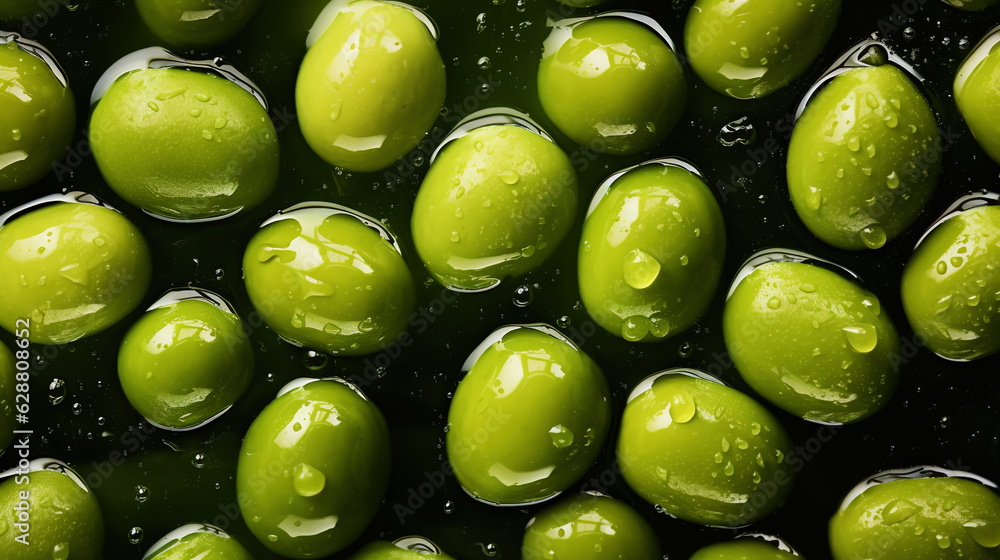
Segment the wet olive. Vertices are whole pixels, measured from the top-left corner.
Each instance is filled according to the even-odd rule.
[[[307,52],[298,75],[296,87],[296,107],[302,132],[311,148],[328,163],[354,171],[376,171],[387,167],[416,147],[436,120],[443,104],[446,86],[445,69],[431,31],[409,5],[371,0],[359,0],[346,3]]]
[[[169,534],[151,547],[142,560],[254,560],[249,552],[235,539],[216,527],[204,525],[189,525],[180,528]]]
[[[808,104],[794,127],[788,154],[787,175],[789,192],[796,211],[809,230],[826,243],[842,249],[878,249],[908,227],[919,215],[936,187],[941,167],[942,145],[936,122],[927,102],[906,75],[897,67],[888,65],[854,68],[839,74],[820,90]]]
[[[656,342],[684,331],[705,312],[716,291],[725,255],[725,227],[720,209],[707,185],[697,176],[683,168],[653,162],[633,169],[614,181],[605,195],[600,194],[591,214],[585,220],[579,253],[579,284],[582,301],[588,312],[605,329],[630,341]]]
[[[803,557],[781,549],[773,544],[749,538],[741,538],[734,541],[715,544],[705,547],[697,551],[689,560],[796,560]]]
[[[792,444],[783,427],[763,406],[740,392],[716,382],[679,373],[665,372],[645,381],[634,391],[624,410],[617,450],[618,460],[626,483],[644,499],[672,516],[701,525],[739,527],[758,521],[783,503],[791,490],[794,471],[786,458]]]
[[[597,458],[610,427],[610,397],[607,384],[600,369],[586,354],[554,333],[529,327],[508,327],[496,331],[481,347],[481,354],[470,359],[471,368],[459,384],[449,410],[446,443],[449,460],[458,480],[466,491],[482,501],[499,504],[523,504],[550,498],[565,490],[582,476]]]
[[[253,373],[254,359],[252,347],[238,316],[205,301],[183,300],[150,310],[133,325],[123,339],[118,357],[118,373],[122,388],[130,403],[148,420],[155,425],[176,429],[188,429],[202,425],[226,411],[243,393],[249,385]]]
[[[169,46],[187,49],[211,47],[224,43],[231,39],[244,28],[260,7],[261,0],[135,0],[141,18],[157,37]]]
[[[129,220],[116,211],[95,204],[71,202],[58,202],[29,211],[0,226],[0,294],[0,326],[11,332],[27,329],[30,342],[45,344],[64,344],[95,334],[118,322],[135,308],[144,296],[151,280],[151,259],[149,249],[142,235]]]
[[[555,143],[542,136],[515,125],[491,125],[478,128],[446,144],[431,166],[418,192],[411,221],[414,244],[428,271],[445,286],[464,291],[482,290],[495,286],[508,277],[521,275],[539,266],[555,249],[569,231],[575,217],[577,198],[577,176],[568,158]]]
[[[978,143],[995,162],[1000,163],[1000,124],[994,116],[1000,111],[1000,93],[997,88],[1000,83],[1000,50],[996,46],[1000,40],[1000,32],[994,32],[977,46],[964,61],[957,72],[953,87],[956,104]]]
[[[904,269],[901,287],[904,309],[911,325],[923,344],[938,355],[955,360],[972,360],[984,357],[1000,350],[1000,321],[996,321],[996,311],[1000,303],[1000,206],[982,206],[960,212],[942,222],[920,243]]]
[[[685,26],[685,47],[693,69],[713,90],[741,99],[763,97],[785,86],[804,72],[822,51],[836,26],[841,4],[840,0],[809,0],[791,3],[781,0],[749,0],[737,3],[726,0],[697,0],[691,8]]]
[[[898,382],[900,362],[900,341],[891,319],[882,311],[879,300],[871,293],[836,273],[814,265],[795,262],[773,262],[758,268],[740,282],[726,303],[723,319],[724,335],[728,351],[741,376],[754,390],[779,407],[806,419],[823,422],[846,423],[865,419],[880,410],[892,396]]]
[[[267,222],[248,244],[243,261],[246,288],[252,302],[269,326],[279,335],[297,344],[335,354],[360,355],[376,352],[394,341],[402,333],[415,306],[415,288],[411,274],[397,247],[362,217],[342,208],[308,204],[300,208],[280,214]]]
[[[335,554],[356,540],[375,515],[388,484],[390,465],[390,446],[388,428],[379,409],[351,385],[333,380],[301,380],[292,384],[260,413],[251,425],[244,439],[237,467],[237,495],[244,521],[259,541],[276,554],[292,558],[319,558]]]
[[[679,61],[664,39],[644,24],[623,17],[601,17],[567,27],[556,26],[546,44],[538,74],[538,93],[545,112],[561,131],[579,144],[598,147],[611,154],[632,154],[647,150],[665,138],[675,126],[685,108],[687,92],[686,81]]]
[[[0,133],[0,192],[22,188],[34,183],[50,172],[53,164],[61,159],[73,136],[76,120],[74,97],[61,70],[50,66],[39,57],[26,51],[15,40],[0,45],[0,113],[3,117],[3,129]],[[0,7],[0,18],[4,8]],[[38,7],[32,2],[31,7]]]
[[[430,559],[441,560],[453,560],[452,557],[440,551],[434,552],[429,552],[423,546],[412,549],[403,548],[400,544],[396,544],[384,541],[374,541],[364,547],[355,554],[351,556],[349,560],[426,560]]]
[[[15,356],[6,345],[0,342],[0,456],[14,438],[13,430],[18,429],[15,423],[16,387],[17,382],[16,373],[17,373]]]
[[[606,496],[586,493],[571,497],[543,510],[529,521],[524,537],[521,556],[522,560],[538,560],[549,559],[598,560],[608,558],[619,560],[661,560],[663,556],[658,537],[646,520],[628,505]]]

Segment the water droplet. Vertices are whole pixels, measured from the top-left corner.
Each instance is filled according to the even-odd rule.
[[[228,123],[227,119],[223,117],[218,117],[215,122],[215,125],[214,125],[216,129],[221,129],[225,127]]]
[[[751,425],[751,434],[755,436],[760,434],[761,430],[761,426],[760,424],[756,422],[752,422]]]
[[[971,307],[977,307],[980,301],[980,296],[978,295],[972,295],[967,298],[967,305]]]
[[[189,111],[189,115],[196,118],[200,116],[203,112],[199,109],[193,109]]]
[[[649,332],[649,320],[643,316],[630,316],[622,323],[622,336],[626,341],[634,342],[642,340]]]
[[[679,258],[681,266],[687,266],[689,263],[689,258],[687,255],[683,255]]]
[[[656,279],[660,273],[661,265],[653,256],[639,249],[633,249],[626,256],[623,266],[623,270],[624,278],[627,284],[636,289],[644,289],[650,286]]]
[[[678,350],[678,355],[683,358],[689,358],[693,353],[693,346],[688,342],[684,342],[679,345]]]
[[[521,252],[521,256],[525,258],[529,258],[534,255],[536,251],[536,247],[534,245],[530,245],[524,248],[523,248]]]
[[[574,435],[572,431],[564,426],[560,424],[550,429],[549,432],[553,445],[558,448],[565,448],[571,446],[574,440]]]
[[[330,108],[330,118],[332,122],[338,120],[341,115],[342,107],[342,102],[338,99]]]
[[[1000,546],[1000,523],[996,522],[988,522],[980,520],[974,520],[964,524],[963,526],[975,542],[983,547],[992,549]]]
[[[943,550],[950,548],[951,544],[951,540],[949,536],[941,534],[934,535],[935,536],[938,547]]]
[[[723,146],[730,147],[738,144],[745,145],[749,145],[756,139],[756,133],[753,125],[746,122],[748,117],[744,116],[723,126],[717,137],[718,142]]]
[[[66,398],[66,391],[65,382],[58,378],[52,380],[49,386],[49,400],[52,405],[58,405]]]
[[[884,118],[886,125],[890,128],[896,128],[898,125],[898,115],[894,112],[889,114]]]
[[[848,147],[851,151],[855,152],[860,149],[860,143],[859,138],[855,136],[856,137],[851,137],[848,141]]]
[[[454,504],[455,503],[450,500],[446,500],[443,507],[443,512],[446,514],[450,514],[454,512]]]
[[[677,423],[682,424],[689,422],[694,417],[697,410],[696,404],[692,396],[688,393],[684,391],[679,391],[673,395],[668,411],[672,420]]]
[[[519,181],[520,177],[519,173],[517,171],[508,169],[498,174],[503,182],[508,185],[514,185]]]
[[[52,552],[52,560],[68,560],[70,557],[70,544],[66,542],[62,542],[54,545]]]
[[[733,463],[730,461],[728,461],[724,468],[724,474],[727,476],[731,476],[735,473],[735,469]]]
[[[913,27],[909,26],[905,28],[904,27],[903,34],[904,38],[910,40],[911,40],[915,37],[916,33],[915,29]]]
[[[960,268],[964,262],[962,257],[958,256],[953,256],[950,260],[951,265],[956,268]]]
[[[946,273],[948,268],[947,264],[943,261],[939,261],[936,266],[936,271],[937,269],[938,274],[943,275]]]
[[[192,460],[192,464],[197,468],[203,468],[207,459],[205,454],[201,453],[196,453]]]
[[[491,65],[491,61],[488,56],[484,56],[479,58],[477,62],[478,67],[483,70],[489,69]]]
[[[886,233],[880,225],[876,224],[871,224],[863,229],[860,234],[861,239],[865,246],[871,249],[877,249],[882,247],[886,242]]]
[[[898,499],[890,502],[884,507],[881,513],[882,523],[886,525],[895,525],[911,518],[922,510],[921,507],[905,499]]]
[[[149,496],[149,490],[146,486],[142,485],[137,485],[135,489],[136,493],[135,496],[135,500],[140,503],[146,502]]]
[[[672,325],[668,316],[664,313],[656,312],[649,317],[649,333],[658,338],[664,338],[671,332]]]
[[[212,96],[210,95],[205,94],[201,93],[194,94],[194,99],[200,102],[209,102],[212,98]]]
[[[533,301],[534,296],[533,289],[529,284],[522,284],[516,288],[512,300],[515,306],[523,308],[529,306]]]
[[[310,465],[304,463],[300,463],[294,467],[293,476],[293,488],[298,495],[304,497],[312,497],[322,492],[325,487],[326,481],[326,477],[321,471]]]
[[[847,339],[851,347],[858,353],[870,353],[877,345],[877,333],[874,326],[867,324],[859,324],[845,327],[842,329],[845,333]]]
[[[894,171],[887,176],[887,187],[890,189],[896,189],[899,185],[899,178],[896,172]]]
[[[206,140],[211,140],[213,139],[213,135],[210,131],[206,130],[203,130],[201,136]]]
[[[776,295],[768,300],[767,305],[770,309],[775,310],[779,309],[781,306],[781,300]]]
[[[556,322],[557,326],[562,329],[565,329],[571,326],[571,318],[565,315],[558,318]]]
[[[822,195],[820,190],[814,187],[810,187],[810,191],[806,194],[806,203],[808,208],[814,211],[818,211],[820,209],[822,202]]]
[[[136,526],[131,528],[128,533],[128,539],[131,544],[136,545],[141,543],[144,537],[143,530],[141,527]]]
[[[19,141],[22,137],[22,133],[20,129],[13,129],[11,133],[13,141]]]
[[[313,371],[317,371],[322,369],[328,364],[328,358],[326,354],[312,350],[307,350],[303,355],[303,363],[306,369]],[[326,326],[323,330],[326,331]],[[331,325],[327,325],[328,328]]]

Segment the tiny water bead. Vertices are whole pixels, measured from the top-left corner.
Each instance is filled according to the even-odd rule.
[[[523,308],[530,306],[534,299],[534,291],[531,285],[527,284],[522,284],[516,288],[512,300],[515,306]]]
[[[131,544],[136,545],[140,544],[144,538],[144,530],[140,527],[136,526],[131,528],[128,532],[128,540]]]
[[[514,326],[499,328],[479,346],[466,363],[467,373],[458,386],[448,412],[447,454],[458,481],[469,494],[482,501],[495,504],[526,504],[550,498],[566,489],[588,470],[599,454],[610,425],[610,397],[608,387],[601,371],[589,357],[552,328],[544,325]]]
[[[724,125],[717,137],[718,142],[725,147],[730,147],[738,145],[746,146],[752,144],[756,138],[756,132],[752,123],[747,122],[748,117],[744,116],[737,119]]]
[[[312,350],[306,350],[303,354],[303,364],[306,369],[312,371],[318,371],[324,369],[330,361],[326,354]]]
[[[135,489],[135,498],[136,502],[143,503],[147,501],[149,497],[149,490],[147,486],[141,485],[137,485]]]
[[[194,455],[191,462],[194,467],[199,469],[204,468],[207,458],[205,454],[199,452]]]
[[[49,402],[53,405],[57,405],[64,401],[67,394],[67,391],[65,383],[62,379],[56,378],[49,383]]]

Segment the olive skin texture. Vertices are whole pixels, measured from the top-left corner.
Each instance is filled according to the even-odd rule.
[[[478,358],[456,389],[448,414],[449,430],[446,437],[447,453],[456,477],[466,491],[483,501],[495,504],[524,504],[550,498],[565,490],[579,479],[595,461],[608,433],[611,419],[609,388],[600,369],[586,354],[562,339],[531,328],[515,328],[490,345]]]
[[[810,231],[824,242],[841,249],[878,249],[913,223],[933,193],[941,170],[941,138],[932,112],[927,102],[902,71],[888,65],[850,69],[836,76],[809,102],[794,128],[788,152],[787,173],[789,193],[797,213]]]
[[[238,502],[245,522],[258,540],[274,553],[288,558],[321,558],[338,552],[356,540],[375,515],[388,484],[391,451],[387,424],[376,406],[347,384],[326,380],[309,382],[278,397],[263,410],[250,426],[242,446],[237,467]],[[275,464],[282,466],[282,474],[276,477],[272,474]]]
[[[268,324],[277,334],[294,343],[333,354],[362,355],[379,351],[402,333],[415,306],[415,288],[412,276],[402,257],[390,243],[354,216],[324,208],[310,208],[265,226],[252,238],[246,250],[243,261],[246,288],[252,302]]]
[[[620,560],[661,560],[663,556],[658,537],[646,520],[626,504],[605,496],[586,494],[580,494],[560,502],[541,511],[528,524],[522,546],[521,560],[541,560],[545,558],[562,558],[578,560],[598,560],[608,558]]]
[[[707,185],[693,173],[678,167],[647,164],[631,171],[616,180],[584,223],[578,262],[581,299],[588,312],[604,329],[629,341],[656,342],[684,331],[703,315],[716,292],[725,256],[725,227],[721,211]]]
[[[925,346],[940,356],[955,360],[974,360],[996,353],[1000,348],[1000,322],[995,321],[997,307],[1000,303],[1000,206],[983,206],[963,211],[941,223],[920,243],[904,269],[901,287],[903,306],[911,326]]]
[[[118,374],[125,395],[136,410],[155,425],[176,429],[185,429],[199,426],[229,408],[243,393],[249,385],[253,373],[254,359],[252,347],[238,317],[204,301],[188,300],[175,303],[149,311],[136,322],[124,337],[118,356]]]
[[[996,48],[996,36],[991,36],[985,43],[977,47],[966,59],[959,68],[953,86],[955,101],[963,117],[978,143],[994,162],[1000,163],[1000,119],[997,115],[1000,110],[1000,95],[997,84],[1000,83],[1000,49]]]
[[[745,382],[762,396],[784,410],[808,420],[831,423],[850,423],[870,417],[884,406],[894,393],[899,378],[900,342],[894,325],[874,295],[834,272],[810,264],[790,262],[776,262],[760,267],[741,281],[726,303],[723,316],[724,336],[728,352]]]
[[[17,429],[14,416],[16,393],[16,363],[15,356],[6,345],[0,342],[0,457],[14,439],[13,430]]]
[[[404,549],[392,543],[384,541],[374,541],[363,548],[349,558],[349,560],[428,560],[428,558],[439,560],[454,560],[451,556],[443,553],[439,554],[433,554]]]
[[[144,560],[254,560],[249,552],[235,539],[231,537],[208,532],[194,532],[170,543],[162,549],[148,553]]]
[[[791,489],[794,472],[785,458],[792,446],[786,431],[765,408],[748,396],[718,383],[685,375],[667,373],[656,378],[649,389],[632,399],[625,407],[617,449],[618,458],[626,483],[644,499],[680,519],[706,526],[737,527],[752,523],[764,517],[784,502]]]
[[[91,116],[90,133],[92,151],[102,174],[113,190],[128,202],[156,216],[178,220],[197,220],[223,217],[260,204],[270,195],[276,185],[279,167],[279,151],[277,135],[267,112],[254,96],[236,84],[218,76],[175,68],[159,68],[134,71],[119,77],[99,101]]]
[[[0,539],[0,556],[7,560],[50,560],[54,558],[71,558],[75,560],[103,560],[104,524],[99,504],[92,491],[86,490],[65,474],[48,470],[40,470],[29,473],[27,482],[16,483],[18,475],[11,476],[0,484],[0,525],[10,528],[5,538]],[[14,509],[21,501],[20,493],[26,490],[30,492],[30,527],[29,546],[14,541],[17,513]],[[38,507],[47,503],[50,507]]]
[[[823,50],[836,25],[841,5],[840,0],[810,0],[790,4],[781,0],[749,0],[735,5],[727,0],[697,0],[691,8],[685,26],[685,47],[693,69],[713,90],[740,99],[760,98],[782,88],[802,74]]]
[[[242,30],[256,13],[261,4],[261,0],[241,0],[237,1],[225,0],[135,0],[138,11],[144,22],[158,38],[169,46],[186,49],[212,47],[220,45],[230,40]]]
[[[16,322],[20,319],[30,320],[28,340],[38,344],[60,344],[72,342],[102,331],[128,315],[142,300],[151,281],[151,259],[149,249],[142,235],[129,220],[114,210],[93,204],[60,202],[37,208],[0,227],[0,285],[0,326],[13,333],[21,329]]]
[[[418,192],[411,221],[414,245],[427,270],[444,286],[461,291],[476,291],[494,287],[506,278],[525,274],[546,260],[568,233],[575,217],[577,201],[577,176],[568,158],[554,143],[535,133],[514,125],[491,125],[475,129],[445,145],[431,166]]]
[[[795,560],[801,557],[780,549],[772,544],[752,539],[739,539],[734,541],[710,545],[697,551],[689,560]]]
[[[959,478],[924,478],[895,480],[871,486],[836,513],[829,523],[829,537],[834,560],[862,560],[879,557],[915,560],[994,560],[1000,556],[1000,499],[992,490],[981,483]]]
[[[643,24],[621,17],[600,17],[575,26],[568,30],[556,30],[554,34],[571,33],[561,45],[544,54],[538,71],[538,92],[544,111],[562,132],[580,145],[599,146],[611,154],[633,154],[647,150],[663,140],[675,126],[684,111],[687,94],[687,86],[680,63],[663,38]],[[603,60],[604,64],[595,64],[593,60]]]
[[[296,83],[296,107],[302,132],[311,148],[327,163],[353,171],[368,172],[384,169],[416,147],[436,120],[443,105],[446,86],[445,68],[433,36],[423,22],[408,8],[372,0],[350,1],[306,53]]]
[[[0,45],[0,73],[4,74],[0,86],[0,112],[3,116],[3,132],[0,136],[0,192],[23,188],[35,183],[51,171],[52,164],[62,159],[73,136],[76,120],[76,112],[72,90],[64,85],[43,60],[25,51],[15,41]],[[38,7],[33,1],[31,8]]]

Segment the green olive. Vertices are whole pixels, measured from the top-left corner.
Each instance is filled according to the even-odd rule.
[[[590,7],[598,5],[605,2],[607,0],[557,0],[563,4],[574,7]]]
[[[484,342],[470,360],[471,368],[459,384],[449,410],[446,443],[448,456],[457,479],[465,490],[480,500],[496,504],[523,504],[551,498],[575,483],[594,464],[608,433],[611,418],[609,389],[600,369],[585,353],[546,327],[514,327],[501,328]]]
[[[14,438],[13,430],[18,429],[15,423],[15,404],[16,394],[15,387],[17,383],[16,376],[16,364],[15,355],[8,349],[6,345],[0,342],[0,456]]]
[[[941,0],[949,5],[967,11],[976,11],[983,10],[992,6],[998,1],[996,0]]]
[[[584,224],[579,255],[579,284],[582,301],[589,313],[605,329],[630,341],[655,342],[682,332],[704,314],[716,291],[725,255],[725,228],[721,211],[707,185],[697,176],[683,168],[651,162],[629,171],[612,182],[605,196],[601,192]]]
[[[0,294],[0,326],[13,333],[26,328],[30,342],[42,344],[64,344],[101,332],[129,314],[142,300],[151,281],[151,259],[149,249],[142,235],[129,220],[116,211],[96,204],[71,202],[58,202],[34,209],[0,226]]]
[[[15,472],[0,485],[0,525],[6,529],[0,543],[0,556],[6,560],[50,560],[54,559],[103,560],[104,525],[100,507],[96,498],[75,473],[67,474],[53,470],[35,470],[27,474]],[[50,468],[69,469],[60,463],[39,459],[32,464],[49,463]]]
[[[625,482],[644,499],[671,515],[686,521],[709,526],[739,527],[758,521],[783,503],[791,490],[794,471],[785,458],[792,446],[789,437],[782,426],[766,409],[751,398],[720,383],[668,370],[642,383],[633,393],[624,410],[617,451]]]
[[[620,560],[661,560],[663,556],[658,537],[647,521],[628,505],[603,495],[579,494],[546,508],[529,521],[524,537],[521,556],[522,560],[564,559],[579,560],[599,560],[609,558]]]
[[[900,341],[891,319],[882,312],[879,300],[871,293],[836,273],[811,264],[795,262],[772,262],[757,268],[736,286],[725,306],[723,320],[725,342],[733,362],[748,385],[771,402],[789,412],[806,419],[820,422],[849,423],[867,418],[882,408],[894,393],[898,380]]]
[[[150,310],[135,323],[124,337],[118,356],[118,373],[122,388],[130,403],[151,423],[170,429],[189,429],[205,424],[227,410],[247,390],[253,373],[254,359],[252,347],[238,316],[206,301],[196,300],[183,300]]]
[[[372,0],[355,0],[346,3],[307,52],[299,72],[296,87],[296,107],[302,132],[310,147],[328,163],[354,171],[375,171],[385,168],[415,148],[435,122],[443,105],[446,86],[445,68],[433,35],[425,24],[407,4]]]
[[[545,112],[561,131],[579,144],[599,147],[611,154],[633,154],[647,150],[661,141],[671,132],[684,111],[687,93],[686,81],[679,61],[664,39],[644,24],[623,17],[600,17],[569,27],[555,27],[548,41],[538,72],[538,93]],[[549,42],[559,43],[548,47]]]
[[[697,0],[691,8],[685,26],[685,47],[693,69],[713,90],[741,99],[763,97],[785,86],[804,72],[813,62],[825,46],[836,25],[841,6],[840,0],[808,0],[790,3],[785,0],[748,0],[736,3],[729,0]]]
[[[279,166],[279,151],[277,135],[266,110],[255,97],[236,83],[215,75],[176,68],[157,68],[133,71],[117,78],[96,105],[90,123],[91,148],[103,176],[115,192],[130,203],[160,217],[178,220],[198,220],[223,217],[260,204],[271,194],[277,182]]]
[[[136,5],[142,19],[158,38],[169,46],[187,49],[212,47],[220,45],[230,40],[244,28],[260,7],[262,0],[136,0]]]
[[[415,288],[412,276],[397,247],[375,229],[381,226],[340,207],[307,204],[277,216],[265,224],[251,240],[246,250],[243,261],[246,288],[252,302],[268,324],[277,334],[294,343],[334,354],[359,355],[373,353],[394,342],[407,326],[409,317],[415,306]]]
[[[437,560],[454,560],[452,557],[440,551],[430,552],[426,550],[426,546],[413,549],[408,549],[401,546],[402,542],[393,543],[382,541],[374,541],[363,548],[349,558],[349,560],[427,560],[431,558]],[[411,537],[403,540],[415,540],[427,542],[423,539]]]
[[[794,128],[788,153],[787,174],[789,192],[796,211],[809,230],[826,243],[842,249],[878,249],[905,229],[916,219],[935,189],[941,168],[942,145],[936,122],[927,102],[905,74],[895,66],[888,65],[854,68],[837,75],[809,102]]]
[[[1000,163],[1000,124],[994,116],[1000,111],[1000,92],[997,87],[1000,82],[1000,48],[996,48],[1000,40],[1000,33],[994,33],[988,37],[975,48],[960,66],[953,84],[955,101],[968,126],[981,147],[995,162]],[[965,9],[981,9],[986,6],[981,4],[979,8],[962,8]],[[994,0],[987,4],[994,4]]]
[[[0,192],[14,190],[31,185],[49,173],[54,163],[62,159],[73,136],[76,120],[74,97],[61,71],[50,66],[39,57],[25,50],[14,40],[0,45],[0,115],[4,116],[0,134]],[[0,7],[0,18],[4,9]]]
[[[568,158],[557,145],[540,135],[516,125],[490,125],[477,128],[445,145],[432,164],[418,192],[411,221],[414,244],[426,268],[442,285],[462,291],[475,291],[494,287],[507,277],[522,275],[537,267],[551,254],[569,231],[575,217],[577,200],[577,176]]]
[[[390,467],[390,445],[388,427],[379,409],[354,387],[344,382],[328,380],[299,380],[267,406],[252,423],[244,439],[237,467],[237,496],[244,521],[258,540],[274,553],[288,558],[322,558],[338,552],[358,538],[375,515],[388,484]]]
[[[180,528],[164,537],[147,552],[142,560],[254,560],[249,552],[235,539],[216,527],[204,525],[189,525]]]
[[[920,243],[904,269],[901,288],[904,309],[914,331],[925,345],[938,355],[955,360],[972,360],[984,357],[1000,350],[1000,321],[996,321],[996,311],[1000,303],[1000,206],[981,206],[960,212],[943,221]]]
[[[795,560],[803,557],[778,548],[773,544],[754,539],[741,538],[733,541],[715,544],[703,548],[697,551],[689,560]]]
[[[858,494],[857,488],[829,522],[829,536],[834,560],[864,560],[876,558],[918,560],[996,560],[1000,554],[1000,499],[994,490],[979,482],[963,478],[936,477],[932,478],[902,478],[870,485]]]

